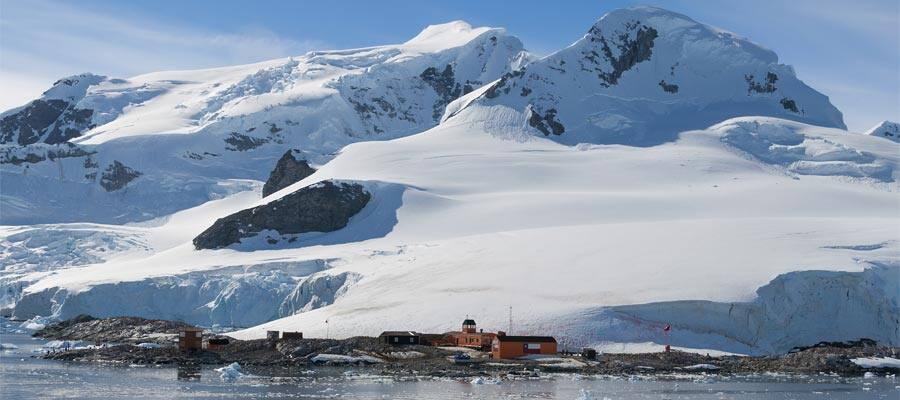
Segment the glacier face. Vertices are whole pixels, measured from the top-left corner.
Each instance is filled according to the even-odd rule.
[[[40,314],[59,319],[68,319],[83,313],[103,317],[127,315],[141,315],[147,318],[179,320],[202,326],[247,327],[328,305],[352,286],[358,276],[349,272],[330,274],[326,270],[327,262],[322,259],[300,262],[278,262],[219,268],[214,270],[151,278],[136,281],[108,283],[95,285],[88,290],[71,292],[65,289],[54,288],[28,293],[17,302],[14,316],[21,318],[32,318]]]
[[[665,339],[635,327],[673,324],[672,341],[679,347],[765,354],[824,339],[856,339],[861,335],[896,344],[898,247],[896,224],[899,154],[896,142],[842,130],[841,115],[824,96],[804,85],[773,53],[736,36],[657,8],[638,7],[609,13],[572,46],[535,62],[521,52],[521,43],[497,30],[454,23],[431,27],[403,45],[311,53],[298,58],[213,70],[150,74],[125,81],[106,81],[87,91],[84,98],[145,86],[150,101],[105,109],[108,121],[65,144],[39,143],[3,147],[3,222],[55,222],[53,230],[75,229],[58,221],[135,221],[165,215],[117,232],[119,225],[93,225],[100,236],[135,241],[145,248],[64,258],[68,244],[17,238],[3,245],[20,260],[1,282],[10,293],[4,311],[19,317],[128,314],[248,328],[231,334],[243,338],[263,337],[265,329],[300,330],[310,337],[323,336],[327,319],[335,336],[375,335],[389,328],[443,333],[470,314],[487,330],[507,329],[509,306],[514,307],[514,334],[553,334],[568,342],[588,345],[660,343]],[[190,240],[225,216],[273,203],[298,191],[331,180],[364,183],[373,197],[338,231],[286,234],[269,229],[218,250],[196,250]],[[318,168],[311,176],[260,199],[260,179],[289,147],[306,156]],[[60,260],[53,272],[33,267],[29,260]],[[104,174],[119,190],[97,189]]]
[[[739,353],[784,353],[795,347],[806,346],[822,341],[843,341],[849,338],[867,338],[893,346],[900,344],[900,271],[897,265],[874,263],[861,272],[801,271],[783,274],[757,290],[757,297],[750,302],[677,301],[612,307],[590,311],[571,318],[588,321],[584,330],[603,332],[601,340],[616,343],[668,342],[674,346],[692,348],[709,347],[709,340],[719,341],[717,348]],[[666,335],[662,329],[666,325],[672,326],[672,334]]]

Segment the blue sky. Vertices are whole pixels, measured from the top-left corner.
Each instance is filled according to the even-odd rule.
[[[201,68],[245,63],[304,53],[309,50],[348,48],[402,42],[416,35],[425,25],[463,19],[477,26],[501,26],[520,38],[529,50],[544,55],[570,44],[582,35],[595,20],[609,10],[635,4],[650,4],[680,12],[702,22],[735,32],[777,52],[782,62],[793,65],[801,79],[828,96],[843,113],[850,130],[865,130],[883,119],[900,120],[900,4],[897,0],[818,1],[813,0],[627,1],[491,1],[459,0],[439,2],[387,0],[373,1],[214,1],[162,0],[141,2],[104,0],[76,1],[34,1],[0,0],[0,109],[9,109],[37,96],[59,77],[87,71],[121,78],[156,70]]]

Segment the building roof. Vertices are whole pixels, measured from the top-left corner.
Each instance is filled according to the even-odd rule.
[[[412,331],[385,331],[380,334],[380,336],[405,336],[412,337],[419,336],[418,334]]]
[[[463,325],[476,325],[475,321],[472,319],[466,319],[463,321]]]
[[[502,342],[539,342],[556,343],[555,338],[548,336],[507,336],[509,335],[501,336],[497,335],[496,339]]]

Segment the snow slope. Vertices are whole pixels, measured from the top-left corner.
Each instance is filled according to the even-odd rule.
[[[466,121],[463,114],[423,134],[390,141],[353,144],[312,176],[267,198],[246,203],[247,208],[324,179],[389,182],[404,187],[398,201],[373,202],[343,230],[273,247],[260,240],[256,247],[198,251],[186,243],[146,258],[59,271],[30,284],[15,311],[18,317],[55,312],[65,317],[81,312],[108,313],[107,306],[86,306],[110,296],[110,288],[134,294],[129,282],[217,269],[230,265],[254,265],[279,260],[298,262],[330,261],[321,274],[336,276],[349,273],[357,277],[348,285],[341,285],[341,295],[307,311],[236,333],[240,337],[261,337],[266,329],[299,329],[311,336],[324,336],[327,318],[331,336],[374,335],[385,329],[450,330],[468,313],[487,329],[506,329],[508,306],[513,305],[516,333],[549,332],[571,340],[644,342],[653,337],[653,322],[640,337],[624,337],[622,331],[606,330],[611,317],[597,310],[615,306],[699,299],[723,303],[755,301],[754,291],[780,275],[809,269],[857,273],[876,262],[896,275],[898,254],[896,185],[898,155],[879,139],[777,119],[750,117],[727,121],[707,130],[684,132],[677,141],[648,148],[608,145],[567,146],[525,134],[519,142],[486,133],[482,123]],[[777,127],[802,135],[806,142],[828,142],[865,152],[890,169],[891,182],[868,177],[803,174],[736,148],[727,141],[728,126]],[[780,351],[824,336],[816,333],[784,339],[776,328],[759,332],[751,341],[728,330],[714,332],[685,313],[639,314],[641,319],[679,322],[673,345],[745,352]],[[897,343],[896,324],[868,323],[853,332]],[[813,314],[817,322],[851,326],[860,322],[855,313]],[[389,224],[388,233],[362,241],[326,240]],[[897,321],[897,296],[879,299],[889,302],[879,312]],[[173,307],[171,300],[146,311],[155,316],[166,315]],[[283,301],[257,299],[271,310],[278,309]],[[827,299],[800,298],[815,310]],[[890,278],[875,283],[890,295]],[[391,199],[395,194],[374,193],[375,199]],[[860,308],[868,311],[871,298],[862,298]],[[162,298],[150,289],[144,298]],[[759,302],[780,302],[778,295]],[[764,314],[761,325],[773,326]]]
[[[462,21],[428,27],[407,43],[350,50],[312,52],[299,57],[239,66],[203,70],[158,72],[126,79],[109,79],[88,74],[59,81],[38,100],[3,115],[0,140],[0,172],[5,183],[0,203],[3,208],[0,223],[9,224],[72,222],[124,223],[160,217],[250,188],[218,184],[227,179],[264,180],[278,158],[288,149],[295,149],[313,164],[325,163],[344,145],[362,140],[383,140],[412,134],[436,125],[448,102],[524,64],[529,58],[520,41],[498,28],[474,28]],[[72,118],[76,115],[79,126],[67,130],[69,141],[52,140],[57,125]],[[46,104],[65,94],[65,101],[57,106],[66,110],[58,118]],[[31,136],[22,133],[41,126],[47,127]]]
[[[258,197],[259,183],[221,180],[217,184],[246,185],[254,191],[223,190],[223,199],[126,228],[150,250],[105,258],[87,252],[82,259],[91,264],[49,271],[16,266],[22,272],[1,282],[16,298],[6,309],[17,317],[133,314],[158,318],[181,318],[197,324],[247,327],[231,334],[239,338],[264,337],[266,329],[301,330],[307,337],[375,335],[385,330],[448,331],[468,315],[486,330],[555,335],[568,346],[621,344],[644,347],[669,340],[676,347],[744,353],[771,353],[824,340],[851,340],[861,336],[900,345],[898,291],[900,272],[900,233],[897,229],[900,144],[843,130],[839,112],[820,94],[805,86],[767,50],[674,13],[641,7],[609,13],[574,45],[460,97],[448,105],[439,125],[420,133],[382,141],[364,141],[346,145],[312,175],[265,198]],[[280,233],[268,231],[221,250],[196,250],[190,240],[221,217],[270,202],[324,180],[359,182],[373,199],[339,231],[301,234],[287,241],[268,241]],[[403,47],[425,48],[444,41],[439,32],[453,27],[425,31]],[[356,54],[369,61],[371,49],[323,54],[330,62],[357,63]],[[659,84],[660,73],[679,77],[677,93]],[[133,136],[108,141],[163,140],[196,134],[174,134],[159,138]],[[586,61],[591,49],[599,53],[591,70],[569,69]],[[11,248],[21,249],[24,240],[3,236]],[[649,59],[646,34],[656,31]],[[792,99],[800,112],[788,110],[782,99]],[[666,323],[675,327],[668,340],[661,331]],[[110,225],[102,228],[112,234],[126,231]],[[602,58],[604,40],[613,58]],[[54,254],[48,244],[34,252]],[[422,108],[422,115],[434,117],[434,109]],[[362,104],[380,107],[373,97]],[[81,140],[103,140],[101,133]],[[769,71],[779,76],[766,82]]]

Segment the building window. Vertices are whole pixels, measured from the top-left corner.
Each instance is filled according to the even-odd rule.
[[[409,338],[409,343],[414,343],[414,338],[412,337]]]
[[[394,343],[398,343],[399,339],[398,337],[394,337],[393,340]]]

